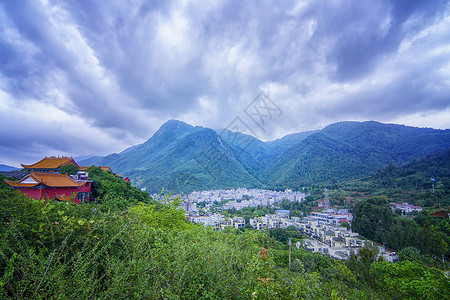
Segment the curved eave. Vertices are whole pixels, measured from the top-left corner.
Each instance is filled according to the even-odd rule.
[[[72,195],[66,196],[65,194],[59,195],[55,194],[55,198],[60,201],[67,201],[71,200],[70,201],[75,199],[75,195],[77,195],[73,192],[72,191]]]
[[[85,184],[77,185],[69,185],[71,186],[67,185],[49,185],[45,184],[45,187],[50,188],[78,188],[83,186]]]
[[[19,188],[22,187],[26,188],[27,187],[34,187],[40,184],[41,183],[35,183],[37,184],[31,183],[22,183],[13,181],[5,180],[6,181],[4,182],[10,186]]]
[[[23,183],[12,181],[5,180],[5,183],[9,185],[10,186],[17,188],[29,188],[38,186],[42,183],[35,183],[37,184],[31,183]],[[54,185],[45,184],[45,181],[44,184],[44,188],[78,188],[83,186],[85,184],[83,183],[76,183],[72,185],[69,185],[65,184],[61,185],[53,184]]]

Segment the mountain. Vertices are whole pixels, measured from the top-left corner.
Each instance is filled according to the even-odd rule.
[[[273,152],[271,147],[253,136],[244,134],[239,132],[233,132],[223,128],[221,131],[216,131],[219,135],[230,147],[239,161],[253,177],[260,179],[261,171],[277,157]]]
[[[199,126],[195,127],[177,120],[169,120],[148,140],[142,144],[133,146],[118,154],[114,154],[98,159],[96,165],[109,166],[117,173],[125,175],[131,179],[134,185],[145,188],[150,192],[159,192],[163,189],[172,192],[189,192],[195,190],[244,187],[296,188],[316,183],[328,183],[357,178],[375,173],[377,169],[393,163],[399,165],[436,151],[449,148],[450,144],[450,130],[440,130],[374,122],[341,122],[329,125],[322,130],[292,134],[271,142],[263,142],[252,136],[224,129],[216,131]],[[81,165],[89,165],[81,161]]]
[[[7,172],[11,171],[18,170],[18,168],[2,164],[0,164],[0,172]]]
[[[159,193],[163,187],[166,191],[177,192],[190,192],[196,190],[245,187],[259,187],[263,184],[256,179],[238,159],[239,152],[218,135],[214,130],[198,126],[194,127],[183,122],[174,120],[170,120],[164,124],[151,138],[144,143],[121,153],[107,156],[99,161],[97,165],[109,165],[116,172],[128,176],[137,187],[146,187],[147,191]]]
[[[77,156],[79,157],[75,157],[74,159],[80,167],[81,166],[86,166],[97,165],[98,161],[99,161],[104,157],[100,156]]]
[[[313,131],[308,131],[297,133],[289,134],[279,139],[277,139],[273,141],[266,142],[267,145],[271,147],[272,151],[272,153],[276,155],[280,155],[287,151],[289,149],[298,144],[314,133],[317,133],[321,130],[317,130]]]
[[[450,130],[439,130],[428,128],[418,128],[392,124],[385,124],[371,121],[369,122],[341,122],[329,125],[317,133],[310,135],[303,141],[285,152],[283,156],[264,170],[263,181],[270,182],[276,186],[289,187],[293,188],[318,182],[322,183],[352,179],[373,173],[380,167],[393,163],[398,164],[403,164],[414,158],[421,157],[438,150],[449,148],[450,144]]]

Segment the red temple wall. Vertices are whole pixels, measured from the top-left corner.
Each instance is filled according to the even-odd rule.
[[[88,186],[84,185],[82,187],[68,188],[55,188],[47,187],[42,189],[36,188],[18,188],[19,191],[24,194],[37,200],[46,199],[53,199],[57,196],[55,195],[62,196],[63,194],[67,197],[73,193],[75,193],[75,198],[71,201],[80,205],[80,201],[77,199],[76,194],[82,192],[87,192],[91,193],[92,182],[87,183]]]

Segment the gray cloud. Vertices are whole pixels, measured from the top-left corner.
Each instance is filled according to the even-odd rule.
[[[296,2],[261,1],[257,3],[240,1],[205,1],[188,3],[181,1],[49,1],[7,1],[0,4],[0,162],[13,162],[23,159],[36,159],[45,154],[107,154],[146,140],[167,119],[178,118],[191,124],[222,128],[238,116],[245,118],[243,110],[261,90],[267,91],[284,112],[282,117],[272,120],[264,132],[256,132],[259,138],[272,139],[288,133],[320,128],[332,122],[344,120],[372,120],[401,122],[418,126],[437,126],[443,128],[450,126],[443,114],[449,113],[450,75],[450,8],[446,1],[309,1]]]

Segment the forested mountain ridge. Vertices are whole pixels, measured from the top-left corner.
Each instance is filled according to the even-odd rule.
[[[378,168],[392,163],[403,164],[415,158],[421,157],[438,150],[450,148],[450,130],[437,130],[429,128],[418,128],[401,125],[381,123],[370,121],[368,122],[341,122],[330,125],[285,152],[283,156],[264,171],[266,181],[293,188],[297,186],[307,185],[315,183],[329,183],[335,181],[349,180],[373,173]]]
[[[109,165],[117,172],[124,174],[131,178],[134,184],[140,187],[146,187],[149,192],[159,192],[163,189],[173,192],[236,187],[236,182],[244,182],[246,186],[255,187],[263,185],[237,160],[237,154],[230,145],[220,138],[214,130],[198,126],[194,127],[183,122],[172,120],[166,123],[146,142],[120,154],[114,154],[106,157],[99,161],[98,165]]]
[[[402,164],[415,158],[419,158],[435,151],[450,148],[450,130],[440,130],[374,122],[341,122],[332,124],[317,132],[308,132],[289,135],[281,139],[269,142],[263,142],[251,136],[240,133],[233,133],[226,130],[213,130],[199,126],[195,127],[177,120],[169,120],[145,143],[131,147],[120,153],[107,156],[99,160],[95,165],[110,165],[114,171],[128,176],[137,187],[146,187],[149,192],[159,192],[163,188],[172,192],[187,192],[217,188],[258,187],[281,188],[295,188],[316,183],[329,183],[352,179],[372,174],[379,168],[393,163]]]
[[[434,207],[437,209],[450,206],[450,147],[449,149],[438,151],[421,158],[415,159],[403,165],[399,166],[392,164],[380,169],[373,175],[337,185],[333,188],[338,188],[348,191],[361,192],[368,196],[387,195],[391,202],[401,203],[406,202],[423,207]],[[435,189],[433,192],[433,185]]]

